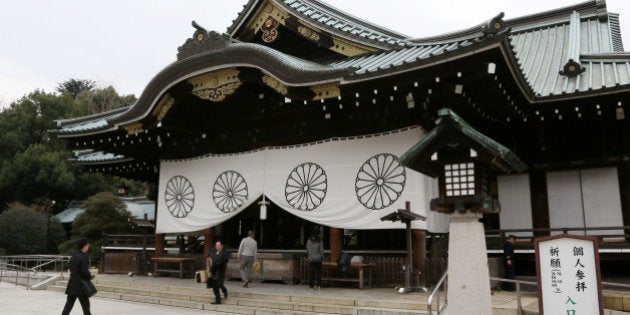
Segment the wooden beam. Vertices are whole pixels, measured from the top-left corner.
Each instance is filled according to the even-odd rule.
[[[415,272],[420,272],[419,280],[416,284],[417,286],[424,287],[426,286],[426,230],[416,229],[412,229],[413,247],[413,264]]]
[[[330,227],[329,235],[330,237],[330,259],[329,261],[333,262],[337,262],[343,247],[342,240],[342,229],[338,228]]]
[[[529,174],[530,183],[531,206],[533,229],[548,229],[550,225],[549,220],[549,211],[547,187],[546,175],[546,171],[532,169]],[[549,231],[539,231],[534,233],[537,236],[545,236],[549,235]]]
[[[630,226],[630,162],[621,162],[618,166],[618,177],[621,203],[622,217],[624,226]],[[625,237],[627,241],[630,241],[630,235],[624,230]]]
[[[212,227],[211,227],[204,230],[204,257],[208,257],[208,256],[214,245],[214,231]],[[204,260],[204,265],[207,269],[206,262],[207,260]]]

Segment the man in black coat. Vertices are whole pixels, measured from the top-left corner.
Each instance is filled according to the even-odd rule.
[[[214,281],[213,286],[213,290],[215,297],[215,301],[210,304],[221,304],[221,298],[219,290],[223,292],[225,299],[228,295],[227,289],[224,285],[225,276],[228,262],[229,258],[229,254],[223,250],[223,245],[221,241],[217,241],[215,244],[215,248],[209,255],[212,261],[211,273]]]
[[[513,244],[515,243],[516,237],[510,234],[504,245],[504,256],[505,278],[513,280],[515,279],[515,260]],[[503,289],[507,291],[515,291],[515,283],[509,282],[503,282]]]
[[[69,263],[70,277],[65,293],[67,294],[67,300],[61,315],[69,315],[77,298],[79,299],[84,315],[91,315],[90,308],[89,296],[85,289],[84,281],[91,282],[92,276],[89,271],[89,262],[87,252],[89,248],[89,243],[87,239],[82,238],[78,240],[77,244],[79,251],[71,256]]]

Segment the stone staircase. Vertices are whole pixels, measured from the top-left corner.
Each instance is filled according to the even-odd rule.
[[[223,300],[221,305],[212,305],[214,298],[211,289],[128,282],[96,279],[94,283],[99,291],[95,297],[144,303],[148,303],[236,314],[266,315],[305,314],[335,314],[358,315],[411,315],[426,314],[427,305],[422,302],[400,301],[390,301],[366,298],[358,299],[343,297],[329,297],[307,296],[303,294],[278,294],[255,291],[250,292],[230,291],[228,298]],[[48,290],[64,292],[67,284],[67,279],[61,279],[48,286]],[[296,288],[296,292],[304,289]]]

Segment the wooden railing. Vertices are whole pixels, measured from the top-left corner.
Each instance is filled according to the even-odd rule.
[[[155,244],[155,235],[151,234],[152,235],[106,235],[103,244],[104,247],[139,249],[141,250],[144,247],[150,248],[154,248]]]
[[[374,264],[372,268],[372,283],[374,287],[390,287],[394,288],[403,284],[403,266],[407,258],[403,256],[362,255],[364,258],[363,262]],[[429,286],[437,281],[446,269],[447,264],[446,259],[427,259],[426,262],[427,283]],[[300,276],[303,283],[307,281],[308,277],[308,263],[306,258],[301,258],[300,265]],[[345,276],[356,279],[358,270],[350,268],[346,271]]]
[[[148,254],[147,257],[142,257],[142,253],[138,252],[111,252],[109,253],[105,253],[102,262],[102,272],[106,273],[121,274],[125,274],[130,272],[136,274],[146,274],[150,272],[154,269],[153,263],[150,258],[154,256]],[[200,270],[205,269],[204,265],[205,259],[202,254],[187,254],[185,255],[166,255],[163,257],[190,257],[195,259],[195,265],[194,263],[195,270]]]

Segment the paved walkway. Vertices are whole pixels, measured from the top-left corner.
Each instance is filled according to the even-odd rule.
[[[25,290],[24,287],[18,286],[5,282],[0,282],[0,314],[5,315],[57,315],[61,313],[65,303],[66,295],[61,293],[43,290]],[[172,307],[160,305],[138,303],[94,297],[90,299],[92,314],[97,315],[105,314],[126,315],[137,315],[142,314],[161,315],[172,314],[185,315],[194,315],[225,314],[207,311]],[[77,300],[71,315],[83,315],[80,304]]]
[[[379,288],[360,290],[353,288],[325,288],[321,291],[310,291],[306,285],[290,285],[253,282],[248,289],[240,287],[240,282],[227,281],[226,286],[230,292],[263,292],[269,294],[279,294],[311,296],[392,301],[426,301],[428,293],[413,292],[405,294],[399,294],[392,288]],[[42,290],[27,290],[23,287],[6,282],[0,282],[0,315],[37,315],[60,314],[65,302],[66,297],[64,293]],[[227,314],[203,310],[198,310],[132,302],[99,298],[98,295],[90,299],[93,314],[97,315],[104,314],[126,315],[149,314],[154,315],[171,314],[192,315]],[[169,277],[129,277],[125,275],[102,275],[97,275],[98,279],[107,280],[140,283],[147,283],[182,287],[205,288],[205,284],[196,283],[191,279],[181,279]],[[507,311],[516,309],[517,300],[514,293],[508,292],[495,292],[492,297],[493,306],[496,313],[504,313],[496,309],[503,309]],[[537,310],[537,298],[535,293],[528,293],[523,297],[522,304],[526,310]],[[80,305],[77,301],[71,314],[82,314]],[[606,314],[629,314],[627,313],[606,311]]]
[[[340,298],[377,300],[398,301],[426,301],[428,293],[414,292],[399,295],[393,288],[377,288],[362,290],[354,288],[334,288],[326,287],[319,291],[310,291],[306,285],[290,285],[254,282],[247,288],[242,288],[239,282],[229,281],[225,283],[230,292],[263,292],[269,294],[278,294]],[[65,302],[66,294],[43,290],[27,290],[23,287],[6,282],[0,282],[0,315],[32,315],[60,314]],[[169,314],[194,315],[225,314],[202,310],[198,310],[132,302],[99,298],[98,295],[90,299],[93,314],[108,314],[125,315],[150,314],[154,315]],[[125,275],[102,275],[97,275],[98,279],[105,280],[163,285],[196,288],[204,288],[205,284],[196,283],[191,279],[181,279],[169,277],[129,277]],[[493,295],[493,303],[508,308],[516,308],[516,301],[513,294],[502,292]],[[77,301],[71,314],[82,314],[80,305]],[[533,303],[536,298],[526,297],[523,305]]]

